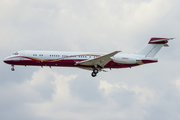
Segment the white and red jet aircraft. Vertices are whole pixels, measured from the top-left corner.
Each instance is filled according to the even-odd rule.
[[[11,70],[14,71],[14,65],[35,66],[39,66],[44,67],[42,66],[47,66],[52,67],[50,66],[67,67],[78,67],[83,69],[92,70],[92,77],[95,77],[99,71],[106,71],[103,69],[107,68],[111,68],[109,69],[116,68],[129,68],[140,65],[149,63],[153,63],[158,61],[158,59],[154,57],[160,49],[164,46],[168,46],[168,40],[174,39],[172,38],[151,38],[147,45],[138,52],[133,54],[129,54],[119,53],[122,51],[115,51],[111,53],[107,54],[101,53],[81,52],[72,52],[52,51],[42,51],[28,50],[24,50],[16,52],[9,56],[4,59],[4,62],[11,65],[12,66]]]

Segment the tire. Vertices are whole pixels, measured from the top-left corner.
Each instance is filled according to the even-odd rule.
[[[92,77],[96,77],[96,73],[92,72],[91,76],[92,74]]]
[[[97,74],[99,71],[96,67],[94,70],[93,68],[93,72]]]

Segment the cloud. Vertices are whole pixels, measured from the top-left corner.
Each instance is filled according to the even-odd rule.
[[[180,90],[180,79],[179,78],[177,79],[174,81],[173,80],[173,84],[176,88],[176,89]]]
[[[30,111],[36,116],[40,118],[63,119],[107,119],[111,118],[114,119],[134,119],[132,118],[142,119],[149,114],[147,110],[151,105],[155,105],[162,95],[156,91],[148,88],[142,88],[138,86],[131,86],[125,83],[121,82],[115,84],[111,84],[103,80],[98,82],[99,88],[94,92],[93,90],[89,91],[86,89],[82,89],[77,92],[79,94],[74,94],[74,88],[71,84],[72,81],[76,81],[77,76],[73,75],[68,76],[64,76],[50,70],[45,70],[42,69],[34,73],[32,80],[26,82],[22,84],[26,89],[23,93],[28,91],[28,95],[35,99],[29,99],[29,102],[26,102],[25,107]],[[47,100],[45,99],[40,98],[43,97],[41,93],[46,92],[47,85],[40,85],[41,82],[43,84],[50,80],[48,76],[45,74],[49,71],[51,75],[51,84],[55,85],[50,88],[55,90],[52,94],[52,98]],[[102,98],[99,100],[90,100],[86,95],[86,99],[82,99],[81,91],[85,91],[84,94],[91,94],[95,93],[99,90],[99,94]],[[39,100],[37,99],[41,100],[38,102],[33,100]],[[29,91],[36,91],[32,93]],[[107,93],[108,89],[110,92]],[[78,87],[80,85],[77,83]],[[37,82],[37,78],[39,78],[38,80]],[[131,114],[131,116],[127,115]],[[90,115],[93,114],[94,116]],[[41,87],[41,89],[38,88]]]
[[[7,9],[3,10],[4,15],[9,16],[8,21],[3,17],[1,22],[5,29],[2,30],[4,43],[2,43],[7,45],[13,42],[15,45],[18,44],[20,45],[22,49],[29,49],[33,47],[36,49],[52,49],[51,45],[53,45],[55,49],[59,50],[63,49],[68,50],[75,50],[80,51],[84,50],[89,51],[90,48],[87,49],[86,45],[93,46],[95,52],[99,50],[99,43],[101,46],[102,51],[106,51],[107,47],[106,46],[110,45],[116,49],[120,49],[120,47],[116,45],[119,44],[129,45],[128,42],[134,38],[130,36],[129,37],[129,33],[138,32],[144,31],[144,26],[148,27],[153,25],[157,22],[159,18],[165,16],[170,7],[169,1],[166,2],[162,1],[155,1],[147,2],[149,1],[135,3],[135,2],[120,2],[115,1],[116,5],[112,2],[106,1],[98,1],[86,2],[78,1],[74,6],[73,2],[66,1],[54,2],[45,1],[37,2],[33,1],[27,2],[22,2],[16,1]],[[129,48],[121,46],[123,50],[128,51],[132,48],[130,45]],[[61,49],[57,48],[60,46],[54,46],[56,42],[66,47],[61,46]],[[40,46],[33,41],[35,41],[42,44]],[[7,14],[6,10],[12,10]],[[162,9],[163,8],[166,10],[161,11],[158,9]],[[10,37],[10,36],[14,36],[12,41]],[[112,41],[107,43],[103,41]],[[7,3],[4,5],[8,5],[11,3]],[[35,44],[30,44],[33,42]]]
[[[26,109],[26,114],[33,118],[35,116],[30,116],[32,115],[27,112],[34,112],[30,110],[29,111],[28,105],[31,104],[35,104],[50,101],[53,99],[56,99],[53,102],[57,103],[62,102],[62,103],[67,101],[69,98],[69,92],[70,92],[68,88],[67,81],[77,76],[74,76],[74,75],[67,77],[62,76],[64,75],[59,75],[55,72],[54,72],[47,68],[48,69],[41,69],[33,73],[32,78],[29,80],[27,80],[22,83],[15,83],[5,87],[1,87],[1,93],[0,93],[2,98],[1,101],[1,111],[3,110],[7,112],[10,111],[12,111],[12,113],[17,113],[13,110],[16,108],[18,108],[19,112],[17,114],[19,115],[22,110],[23,112],[23,109]],[[18,118],[21,116],[16,116],[16,114],[12,114],[11,117],[8,118],[10,119],[15,117]],[[1,116],[5,118],[5,115],[3,115]],[[51,74],[47,74],[48,71]],[[9,87],[9,89],[6,89],[6,87]],[[6,105],[9,104],[9,106],[3,106]],[[10,101],[13,100],[13,103]],[[56,94],[58,95],[53,95]]]

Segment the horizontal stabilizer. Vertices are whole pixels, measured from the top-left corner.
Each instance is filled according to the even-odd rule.
[[[148,44],[164,44],[168,43],[168,40],[171,40],[175,38],[151,38]]]

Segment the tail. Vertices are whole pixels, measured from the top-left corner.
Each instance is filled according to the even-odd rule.
[[[136,54],[142,55],[146,57],[154,57],[164,45],[166,48],[168,46],[167,42],[168,44],[168,40],[172,40],[174,38],[151,38],[148,44],[137,53]]]

